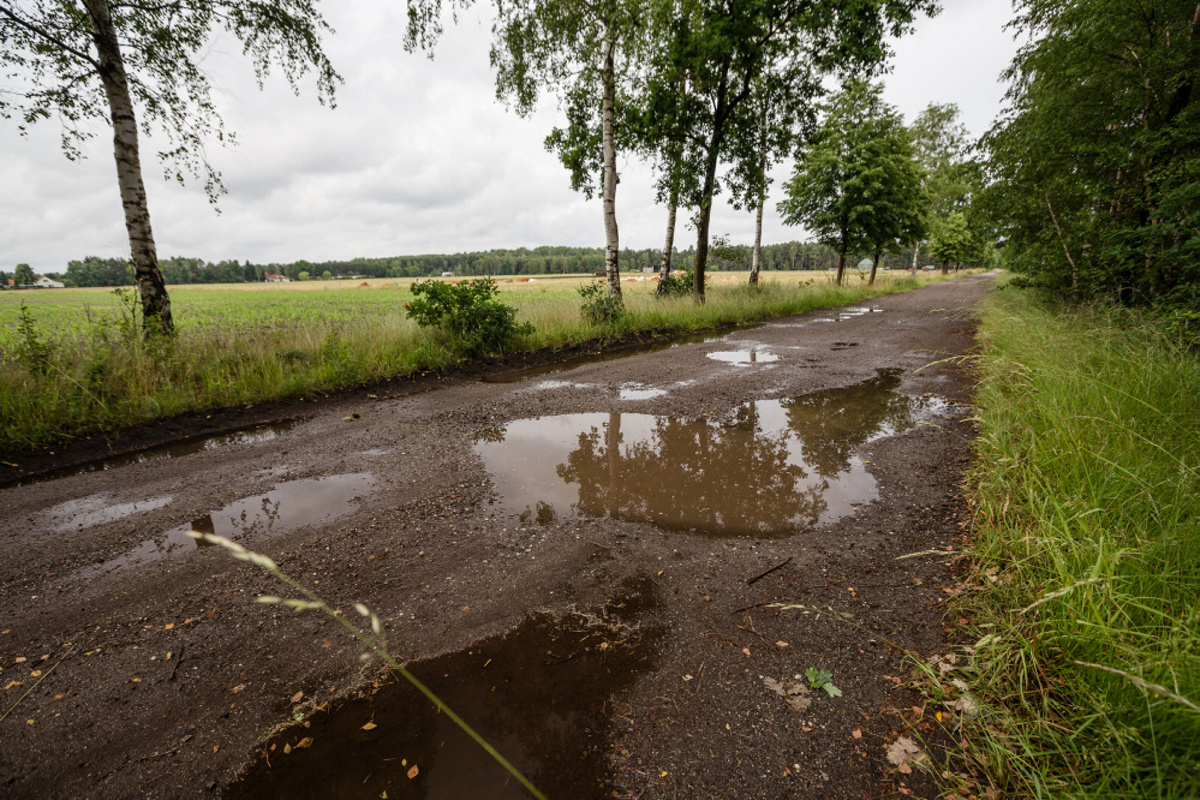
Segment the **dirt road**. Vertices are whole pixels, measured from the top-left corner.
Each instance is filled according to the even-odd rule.
[[[183,535],[191,527],[222,533],[273,557],[284,570],[348,612],[360,600],[381,616],[392,648],[554,797],[733,798],[930,796],[933,787],[919,771],[899,772],[886,756],[899,737],[934,736],[930,709],[907,687],[906,651],[927,659],[946,648],[945,588],[954,582],[943,556],[898,557],[952,547],[964,516],[958,486],[969,456],[969,382],[952,359],[973,347],[972,311],[992,282],[984,276],[960,279],[852,308],[785,319],[701,342],[499,382],[458,378],[388,385],[331,398],[173,422],[117,440],[120,449],[157,437],[169,446],[0,488],[0,735],[0,795],[7,797],[520,797],[514,786],[406,686],[376,688],[385,677],[378,661],[360,662],[361,647],[329,620],[252,602],[258,594],[287,594],[273,579]],[[103,444],[92,442],[50,453],[10,455],[2,479],[91,456]]]

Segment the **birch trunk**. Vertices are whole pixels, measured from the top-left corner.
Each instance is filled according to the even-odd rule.
[[[173,323],[169,299],[158,261],[140,163],[138,133],[133,104],[116,30],[111,17],[108,0],[82,0],[92,26],[92,36],[98,52],[99,72],[109,105],[114,137],[114,155],[135,277],[141,301],[145,335],[172,334]]]
[[[760,145],[759,178],[761,182],[756,211],[756,230],[752,254],[752,261],[749,282],[751,286],[757,285],[762,261],[761,243],[763,210],[766,194],[766,168],[767,108],[764,102],[760,122],[762,129]]]
[[[657,297],[665,296],[667,292],[667,285],[671,272],[671,267],[677,210],[677,199],[672,191],[672,197],[670,201],[665,242],[660,266],[659,283],[656,292]]]
[[[617,298],[622,297],[619,272],[619,237],[615,211],[616,173],[615,120],[615,36],[609,28],[604,45],[602,120],[602,139],[604,164],[603,171],[603,209],[606,237],[605,270],[609,296]]]
[[[765,200],[765,191],[760,195],[756,213],[756,230],[752,254],[752,261],[749,279],[750,286],[757,285],[759,278],[759,273],[761,268],[762,256],[761,240],[762,236],[763,207]]]
[[[918,261],[921,248],[921,241],[919,240],[914,244],[914,249],[912,263],[912,271],[915,273],[919,269],[918,265]]]

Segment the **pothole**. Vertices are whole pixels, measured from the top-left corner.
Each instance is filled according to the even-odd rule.
[[[706,353],[707,358],[725,363],[741,366],[756,364],[772,363],[779,360],[779,356],[759,347],[728,351],[718,351]]]
[[[637,616],[657,603],[652,580],[640,579],[626,584],[626,594],[595,611],[532,616],[507,634],[491,637],[455,653],[410,664],[406,667],[500,752],[549,797],[596,799],[611,797],[605,754],[609,745],[611,701],[653,667],[657,633],[640,626]],[[460,729],[406,681],[397,678],[367,697],[341,702],[275,734],[262,746],[260,756],[225,794],[227,800],[269,797],[306,798],[357,797],[370,798],[528,798],[521,786]]]
[[[619,391],[619,398],[624,401],[641,401],[658,398],[664,396],[669,392],[665,389],[650,387],[645,387],[639,384],[629,384],[621,387]]]
[[[898,394],[901,370],[880,370],[876,377],[855,385],[784,399],[759,400],[740,406],[730,420],[688,419],[616,412],[575,414],[519,420],[491,430],[475,446],[491,476],[504,509],[528,523],[545,524],[582,515],[651,523],[662,528],[717,536],[785,537],[836,521],[877,496],[876,481],[857,452],[870,441],[902,432],[915,424],[917,413],[932,410],[937,401]]]
[[[356,500],[373,489],[376,479],[369,473],[351,473],[340,475],[294,480],[280,483],[268,492],[243,498],[205,516],[146,540],[120,556],[94,565],[81,571],[79,577],[85,579],[158,560],[205,545],[188,536],[187,531],[217,534],[235,540],[276,535],[304,526],[330,521],[351,511]]]
[[[57,504],[45,512],[43,516],[47,527],[51,532],[60,533],[84,529],[124,519],[138,514],[167,506],[173,501],[173,497],[168,495],[123,503],[112,503],[110,493],[99,493]]]

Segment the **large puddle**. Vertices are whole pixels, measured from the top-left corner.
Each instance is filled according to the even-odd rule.
[[[243,429],[212,436],[195,437],[140,451],[111,457],[50,471],[18,480],[17,485],[35,484],[91,472],[104,471],[137,464],[182,457],[209,450],[260,443],[272,440],[299,426],[309,418],[298,418],[278,422],[258,424]]]
[[[639,628],[635,616],[655,601],[650,580],[627,584],[628,595],[593,614],[532,617],[508,634],[487,639],[464,651],[408,665],[409,669],[505,756],[548,797],[586,800],[612,797],[606,782],[605,754],[610,734],[609,702],[653,666],[655,633]],[[343,702],[273,736],[243,778],[226,792],[227,800],[262,798],[373,798],[443,800],[528,798],[529,794],[473,741],[402,678],[366,698]]]
[[[144,564],[207,545],[188,536],[189,531],[212,533],[235,540],[276,535],[304,526],[328,522],[351,511],[356,500],[375,486],[375,478],[369,473],[352,473],[339,475],[286,481],[277,485],[269,492],[240,499],[218,510],[147,540],[122,555],[83,570],[79,577],[88,578],[125,568]]]
[[[876,482],[858,451],[870,441],[902,432],[915,424],[916,417],[943,402],[898,394],[901,370],[880,370],[876,377],[856,385],[780,400],[760,400],[741,406],[731,420],[688,420],[642,414],[588,413],[519,420],[489,432],[475,445],[506,509],[528,523],[544,524],[578,515],[650,522],[662,528],[719,536],[784,537],[833,522],[877,496]]]

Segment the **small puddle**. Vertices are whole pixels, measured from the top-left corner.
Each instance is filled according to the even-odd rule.
[[[642,387],[641,385],[629,385],[621,388],[619,392],[619,398],[624,401],[640,401],[658,398],[664,396],[669,393],[666,389]]]
[[[780,356],[759,348],[741,349],[743,350],[709,352],[705,356],[710,359],[734,365],[743,366],[753,364],[777,362]]]
[[[549,797],[594,800],[613,796],[606,780],[612,697],[630,688],[638,677],[653,667],[656,632],[639,627],[635,615],[656,602],[650,580],[634,582],[632,594],[593,613],[531,617],[509,633],[484,640],[463,651],[411,664],[407,667]],[[530,796],[489,755],[404,680],[397,680],[366,698],[346,701],[310,716],[306,726],[293,726],[277,733],[263,745],[263,754],[225,794],[226,800],[250,800],[258,798],[407,798],[413,800],[514,799]]]
[[[204,451],[228,447],[261,443],[272,440],[290,431],[309,419],[305,417],[278,422],[260,424],[214,436],[195,437],[140,451],[101,459],[58,469],[19,480],[15,485],[30,485],[70,477],[75,475],[108,470],[155,461],[182,457]]]
[[[108,493],[100,493],[58,504],[45,512],[45,518],[51,531],[58,533],[84,529],[130,517],[139,513],[164,507],[172,503],[173,497],[168,495],[133,502],[113,504],[109,502],[112,495]]]
[[[587,413],[519,420],[491,431],[475,445],[506,509],[531,525],[582,515],[651,523],[666,529],[698,532],[710,536],[784,537],[838,520],[877,496],[876,481],[857,452],[865,443],[904,431],[914,425],[916,414],[932,411],[937,401],[898,394],[901,370],[880,370],[877,377],[853,386],[817,392],[788,399],[755,401],[739,407],[731,420],[689,420],[630,413]]]
[[[78,576],[88,578],[155,561],[205,545],[187,535],[188,531],[211,533],[235,540],[276,535],[304,526],[330,521],[351,511],[356,500],[375,487],[375,478],[369,473],[353,473],[282,482],[265,494],[255,495],[238,500],[217,511],[147,540],[120,556],[84,569]]]

